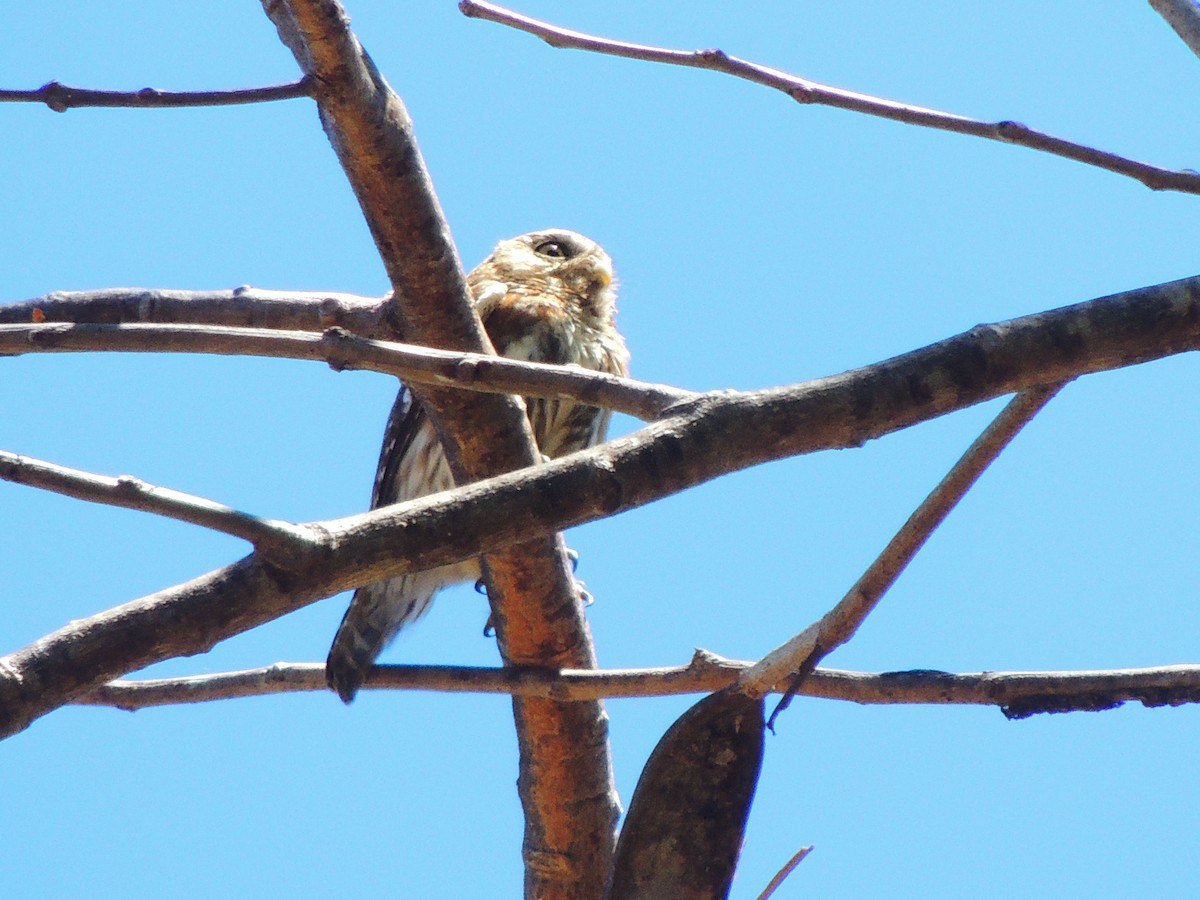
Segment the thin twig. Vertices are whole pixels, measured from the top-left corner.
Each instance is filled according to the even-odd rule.
[[[486,354],[454,352],[365,338],[336,327],[320,333],[220,326],[143,323],[115,324],[42,323],[0,326],[0,355],[51,352],[184,352],[227,355],[248,355],[325,361],[335,369],[365,369],[394,375],[406,381],[440,385],[482,392],[571,399],[622,412],[648,421],[656,418],[673,405],[699,397],[697,393],[663,385],[646,383],[572,366],[517,361]]]
[[[914,512],[842,600],[820,620],[765,656],[742,676],[740,683],[747,692],[762,695],[791,673],[798,681],[832,650],[848,641],[934,531],[985,470],[1020,431],[1061,388],[1060,384],[1027,390],[1017,395],[978,438]],[[771,719],[787,707],[790,697],[786,692]]]
[[[204,498],[165,488],[155,486],[129,475],[113,477],[101,476],[0,450],[0,479],[46,490],[95,503],[141,511],[208,528],[246,540],[275,563],[286,567],[289,560],[301,560],[314,545],[305,528],[281,521],[264,519],[234,509]]]
[[[813,850],[813,846],[809,845],[798,850],[771,880],[756,900],[768,900],[807,855]]]
[[[238,105],[269,102],[311,96],[313,83],[307,76],[286,84],[244,89],[187,92],[165,91],[149,87],[134,91],[99,90],[74,87],[53,80],[35,90],[0,89],[0,102],[22,102],[43,103],[53,111],[64,112],[70,109],[89,107],[120,108],[181,108]]]
[[[1172,28],[1184,42],[1196,55],[1200,57],[1200,5],[1192,0],[1149,0],[1150,5]]]
[[[607,55],[720,72],[781,91],[802,104],[826,105],[914,125],[949,131],[1012,144],[1056,155],[1135,179],[1152,189],[1200,194],[1200,172],[1164,169],[1040,132],[1012,120],[988,122],[870,96],[815,82],[731,56],[718,49],[684,51],[611,40],[561,28],[481,0],[461,0],[459,7],[465,16],[484,19],[534,35],[553,47],[583,50]]]
[[[949,673],[931,670],[873,673],[817,668],[798,690],[805,696],[874,705],[975,705],[1000,707],[1008,713],[1091,711],[1113,708],[1128,700],[1150,707],[1200,702],[1200,664],[1130,669],[1076,671]],[[561,670],[448,666],[379,665],[368,676],[365,689],[511,695],[562,700],[659,697],[713,692],[732,685],[755,663],[728,659],[700,651],[687,665],[616,670]],[[172,678],[112,681],[71,702],[79,704],[117,707],[125,710],[291,693],[327,691],[323,665],[316,663],[278,663],[257,669]],[[774,692],[786,691],[788,684],[784,678]]]

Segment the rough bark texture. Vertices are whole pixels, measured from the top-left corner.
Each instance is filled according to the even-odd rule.
[[[112,679],[167,658],[202,653],[218,641],[347,588],[411,570],[445,564],[631,509],[732,471],[786,456],[853,446],[946,413],[1027,388],[1200,348],[1200,278],[1192,278],[974,329],[956,337],[872,366],[802,384],[759,391],[709,393],[636,433],[582,453],[407,504],[312,525],[313,544],[308,557],[284,571],[254,556],[195,580],[67,626],[0,661],[0,736],[16,733],[37,718]]]
[[[354,189],[394,288],[393,320],[399,338],[440,348],[476,351],[492,349],[469,303],[464,274],[414,137],[409,115],[351,33],[345,12],[333,0],[292,0],[286,5],[265,0],[264,6],[306,76],[312,76],[325,130]],[[530,897],[594,897],[607,876],[619,811],[607,742],[607,719],[600,702],[562,703],[513,703],[522,767],[519,783],[525,818],[526,895]],[[594,668],[595,654],[561,541],[548,534],[507,550],[484,565],[502,655],[507,663]],[[456,480],[463,483],[534,464],[539,459],[522,407],[513,398],[422,387],[416,391],[441,433]],[[586,797],[562,794],[566,784],[585,784],[593,792]],[[508,628],[519,604],[526,628]],[[546,859],[566,861],[564,865],[546,866]]]

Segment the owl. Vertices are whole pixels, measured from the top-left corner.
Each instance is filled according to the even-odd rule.
[[[628,372],[629,353],[615,323],[615,281],[610,257],[596,243],[572,231],[548,228],[503,241],[466,279],[476,310],[497,353],[518,360],[572,365],[623,376]],[[356,590],[335,637],[326,664],[326,682],[346,703],[350,703],[382,649],[401,629],[427,612],[437,591],[446,585],[480,578],[479,560],[474,559],[366,585]],[[421,405],[402,384],[387,424],[370,506],[374,508],[450,489],[455,483],[437,432]],[[566,399],[525,398],[526,409],[541,455],[554,458],[604,441],[610,412]]]

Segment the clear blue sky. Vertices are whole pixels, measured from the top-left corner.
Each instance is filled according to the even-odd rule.
[[[529,37],[459,16],[454,2],[349,0],[353,26],[408,106],[465,264],[474,266],[498,239],[550,224],[582,230],[610,250],[622,281],[621,318],[639,377],[694,388],[766,386],[839,372],[944,338],[976,325],[1196,273],[1200,198],[1152,192],[1131,181],[1034,152],[819,108],[720,75],[553,50]],[[0,745],[0,886],[23,897],[323,897],[362,894],[470,898],[520,895],[516,750],[506,699],[374,692],[346,709],[331,695],[288,696],[140,712],[62,709]],[[817,846],[777,897],[1165,897],[1197,894],[1197,709],[1130,709],[1007,722],[995,708],[872,707],[799,699],[771,737],[734,896],[751,899],[800,845]],[[1049,406],[954,513],[853,642],[827,661],[841,668],[978,670],[1096,668],[1198,661],[1195,358],[1187,356],[1076,382]],[[314,288],[380,295],[388,286],[355,203],[307,101],[218,110],[53,112],[34,106],[3,105],[1,300],[106,286]],[[527,3],[521,10],[611,36],[684,48],[713,47],[835,85],[982,118],[1008,118],[1167,167],[1198,167],[1200,63],[1144,3]],[[760,656],[833,604],[1000,405],[994,402],[853,450],[785,461],[734,476],[568,535],[597,604],[588,612],[604,666],[682,664],[697,646],[737,659]],[[103,474],[127,473],[272,517],[308,521],[364,508],[393,383],[294,361],[95,355],[0,359],[0,447]],[[6,5],[0,15],[0,87],[35,87],[51,79],[88,87],[203,89],[290,81],[296,67],[255,3],[63,3]],[[0,483],[3,653],[63,624],[233,561],[246,547],[196,528]],[[347,600],[343,595],[156,672],[185,674],[322,658]],[[430,616],[389,650],[387,661],[494,664],[482,600],[466,587],[443,595]],[[610,703],[618,784],[626,802],[649,750],[690,698]]]

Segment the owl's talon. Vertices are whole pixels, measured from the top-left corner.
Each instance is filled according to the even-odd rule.
[[[474,586],[474,590],[478,593],[486,597],[488,594],[487,585],[483,578],[475,580]]]
[[[594,604],[595,600],[594,596],[587,590],[584,582],[576,580],[575,585],[578,598],[585,607],[589,607]]]
[[[579,552],[569,547],[568,546],[565,550],[566,555],[571,565],[571,569],[573,573],[577,570],[580,556]]]
[[[482,632],[485,638],[490,638],[495,636],[495,629],[493,617],[489,615]]]

